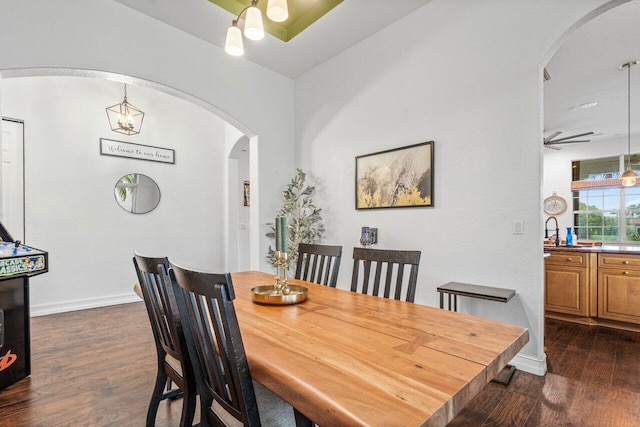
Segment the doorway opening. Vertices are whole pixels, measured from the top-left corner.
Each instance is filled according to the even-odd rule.
[[[25,236],[25,228],[24,211],[25,207],[24,196],[25,185],[24,180],[24,124],[22,120],[2,117],[2,136],[0,140],[1,153],[0,172],[2,181],[0,187],[0,222],[14,239],[26,243]]]

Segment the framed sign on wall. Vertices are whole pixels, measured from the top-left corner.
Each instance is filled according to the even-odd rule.
[[[100,138],[100,154],[108,156],[121,157],[143,160],[166,163],[175,164],[175,151],[172,149],[150,146],[114,140],[104,138]]]

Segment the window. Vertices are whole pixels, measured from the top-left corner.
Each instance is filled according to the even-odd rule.
[[[587,240],[600,241],[607,243],[617,243],[640,242],[640,185],[633,187],[621,187],[618,183],[618,176],[624,168],[624,155],[614,157],[576,161],[572,162],[573,178],[572,186],[573,192],[573,202],[574,230],[580,240]],[[640,161],[640,155],[632,155],[631,160],[632,166]]]

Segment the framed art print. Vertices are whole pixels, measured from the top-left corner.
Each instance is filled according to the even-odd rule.
[[[405,207],[428,207],[433,206],[433,141],[422,143],[356,157],[356,209],[398,208]]]

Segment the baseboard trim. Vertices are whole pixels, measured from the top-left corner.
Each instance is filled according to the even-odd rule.
[[[41,304],[31,305],[30,310],[31,317],[81,310],[121,304],[141,301],[139,297],[134,293],[125,293],[127,294],[114,295],[105,297],[81,299],[54,303]]]
[[[519,370],[539,376],[544,376],[547,370],[546,356],[543,352],[543,358],[538,358],[527,355],[523,355],[517,354],[510,362],[510,364],[515,366]]]

